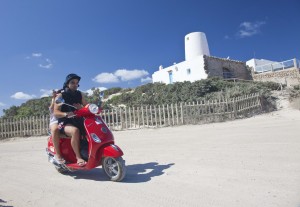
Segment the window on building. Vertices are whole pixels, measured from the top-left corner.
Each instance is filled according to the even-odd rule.
[[[227,68],[223,68],[223,78],[225,79],[229,79],[234,78],[234,73]]]
[[[191,69],[187,69],[187,75],[190,75],[191,73]]]
[[[172,84],[173,82],[173,76],[172,71],[168,71],[169,75],[169,83]]]

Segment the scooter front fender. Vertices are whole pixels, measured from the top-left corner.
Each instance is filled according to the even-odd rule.
[[[113,158],[121,157],[123,154],[122,150],[116,145],[112,144],[111,144],[107,146],[103,149],[103,157],[115,157]]]

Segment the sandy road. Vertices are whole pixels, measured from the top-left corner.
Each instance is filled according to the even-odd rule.
[[[18,207],[37,206],[41,207],[46,206],[132,206],[195,206],[250,207],[255,206],[272,207],[276,206],[289,207],[300,206],[300,112],[289,109],[247,119],[229,122],[196,126],[187,126],[168,128],[115,132],[116,144],[123,149],[127,167],[127,175],[123,182],[119,183],[108,181],[101,168],[90,171],[76,172],[69,175],[60,175],[47,161],[45,151],[46,137],[17,138],[0,142],[0,206],[11,206]]]

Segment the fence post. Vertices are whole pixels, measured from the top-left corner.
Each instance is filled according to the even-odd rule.
[[[184,124],[183,113],[183,104],[181,101],[180,105],[181,115],[181,124],[183,125]]]
[[[136,120],[135,109],[133,105],[132,109],[133,117],[133,127],[136,128]]]
[[[149,127],[149,123],[148,110],[147,111],[148,106],[146,104],[146,119],[148,129]]]
[[[144,108],[141,104],[142,114],[142,118],[143,128],[145,128],[145,122],[144,117],[145,119],[144,114],[144,109],[142,108]]]
[[[128,110],[129,116],[129,128],[132,128],[131,115],[131,107],[129,107],[129,112]]]
[[[175,107],[176,105],[175,112],[176,110],[176,115],[177,125],[179,125],[179,121],[178,110],[178,103],[176,103]]]
[[[127,115],[127,107],[125,107],[125,113],[124,111],[125,115],[125,128],[128,129],[128,125],[127,120],[128,120]]]
[[[236,98],[233,98],[233,105],[234,117],[236,120],[237,116],[237,109],[236,102]]]
[[[152,111],[152,105],[150,105],[149,108],[147,115],[150,116],[149,119],[149,123],[148,127],[150,127],[150,125],[153,126],[153,122]]]
[[[163,114],[164,126],[166,126],[166,119],[165,108],[163,104]]]
[[[137,116],[138,128],[140,128],[140,110],[138,106],[137,108]]]
[[[169,108],[169,104],[167,104],[167,108],[168,120],[168,126],[170,126],[170,115]]]
[[[120,130],[123,130],[123,114],[122,107],[119,108],[120,114]]]
[[[119,109],[118,111],[119,108],[117,108],[115,109],[116,121],[115,119],[116,123],[116,129],[119,130],[120,130],[119,123],[119,116],[118,118],[119,114],[118,116]]]
[[[172,120],[172,125],[174,126],[175,125],[174,114],[173,104],[172,102],[171,106]]]
[[[162,127],[161,113],[161,109],[159,104],[158,108],[159,112],[159,119],[160,127]]]
[[[155,117],[154,115],[155,121],[155,125],[157,128],[158,125],[157,120],[157,116],[156,105],[154,105],[154,113]]]

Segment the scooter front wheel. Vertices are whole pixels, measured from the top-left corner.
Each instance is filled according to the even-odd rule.
[[[102,162],[102,167],[105,173],[109,178],[112,181],[120,181],[125,177],[126,171],[125,162],[122,157],[115,158],[111,157],[105,157]]]

